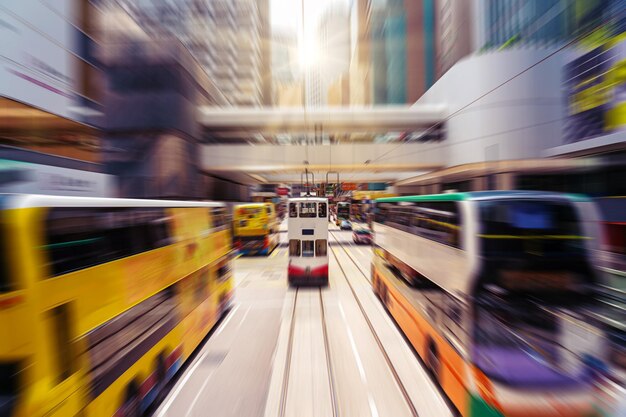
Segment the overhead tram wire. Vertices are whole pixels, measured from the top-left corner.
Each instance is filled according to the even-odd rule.
[[[590,29],[567,42],[563,45],[528,67],[494,87],[453,112],[442,120],[431,125],[422,135],[423,136],[428,134],[431,132],[437,127],[448,121],[466,109],[507,84],[553,57],[568,47],[574,44],[590,34],[594,31],[594,29]],[[385,152],[373,160],[371,162],[375,162],[393,152],[402,146],[411,142],[402,142],[395,147]]]

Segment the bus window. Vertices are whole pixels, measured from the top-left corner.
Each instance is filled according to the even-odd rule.
[[[46,222],[47,244],[43,246],[50,258],[51,273],[56,276],[101,264],[168,245],[173,242],[169,231],[171,219],[162,208],[88,209],[69,207],[69,208],[51,208]]]
[[[300,217],[303,218],[315,218],[316,216],[316,203],[314,202],[301,202],[300,205]]]
[[[56,372],[57,384],[68,378],[73,372],[73,365],[72,338],[70,332],[70,321],[67,303],[51,309],[50,312],[53,327],[52,331],[54,342],[54,350],[56,357]]]
[[[216,228],[220,228],[227,224],[226,217],[226,213],[224,208],[222,207],[219,207],[210,209],[212,211],[211,212],[213,220],[213,227]]]
[[[314,241],[310,240],[304,240],[306,241],[302,241],[302,256],[305,257],[313,257],[314,255]]]
[[[318,208],[318,216],[319,218],[323,218],[327,217],[327,204],[325,203],[319,203]]]
[[[12,289],[11,286],[10,277],[6,260],[9,255],[7,251],[7,246],[5,242],[4,228],[2,227],[2,223],[0,220],[0,293],[8,291]]]
[[[327,256],[327,240],[323,239],[319,239],[315,241],[315,255],[318,257],[323,257]]]
[[[96,209],[64,208],[60,209],[52,209],[49,214],[47,222],[47,245],[44,246],[50,258],[52,275],[56,276],[95,265],[112,260],[108,255],[110,251],[106,241],[106,230],[101,223],[102,218]]]
[[[300,240],[296,239],[291,239],[289,242],[289,256],[293,256],[295,257],[300,256]]]
[[[289,216],[292,218],[294,218],[298,216],[297,209],[297,204],[295,203],[289,203]]]

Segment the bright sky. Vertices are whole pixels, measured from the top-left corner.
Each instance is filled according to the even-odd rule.
[[[292,30],[296,32],[300,45],[302,45],[301,33],[301,6],[304,1],[305,29],[305,37],[304,46],[300,46],[299,56],[300,64],[306,66],[315,61],[318,57],[318,49],[315,39],[315,33],[320,15],[333,4],[348,4],[353,0],[270,0],[270,7],[271,23],[274,28],[286,30]]]
[[[348,4],[350,0],[269,0],[271,1],[271,19],[273,27],[281,28],[299,30],[301,19],[301,4],[304,1],[305,13],[305,29],[307,33],[315,26],[319,16],[327,7],[335,3],[342,4]]]

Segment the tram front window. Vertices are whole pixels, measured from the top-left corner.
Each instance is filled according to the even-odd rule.
[[[302,256],[305,257],[313,257],[314,255],[314,242],[311,240],[304,240],[306,241],[302,241]]]
[[[299,257],[300,255],[300,240],[296,239],[291,239],[289,242],[289,256],[295,257]]]
[[[316,246],[315,251],[317,257],[322,257],[327,256],[327,240],[323,239],[319,239],[315,241]]]

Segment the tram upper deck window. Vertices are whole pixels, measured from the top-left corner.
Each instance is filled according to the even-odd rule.
[[[316,211],[316,203],[314,202],[301,202],[300,205],[300,217],[303,218],[315,218],[317,214]]]
[[[298,217],[297,206],[297,204],[292,202],[293,203],[289,203],[289,217],[293,218]]]
[[[318,204],[318,216],[319,218],[323,218],[327,217],[327,204],[323,202]]]

